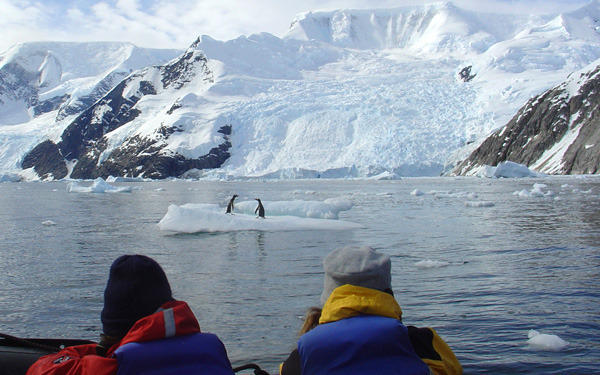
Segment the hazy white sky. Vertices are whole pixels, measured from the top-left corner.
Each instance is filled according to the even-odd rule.
[[[80,0],[0,0],[0,51],[4,51],[12,45],[19,42],[44,40],[67,41],[128,41],[140,46],[164,48],[186,48],[197,36],[205,34],[217,39],[228,40],[238,36],[261,32],[269,32],[278,36],[284,35],[296,14],[312,10],[390,8],[435,2],[427,0],[218,0],[106,0],[102,1]],[[575,9],[592,0],[456,0],[452,2],[461,7],[480,11],[552,13]]]

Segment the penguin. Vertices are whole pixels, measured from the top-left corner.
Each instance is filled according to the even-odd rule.
[[[238,197],[239,196],[234,194],[232,198],[230,200],[227,206],[227,207],[226,213],[232,214],[234,209],[234,201],[236,197]]]
[[[254,199],[258,201],[258,205],[256,209],[255,210],[255,215],[258,211],[258,216],[261,218],[265,218],[265,212],[264,208],[260,199],[256,198]]]

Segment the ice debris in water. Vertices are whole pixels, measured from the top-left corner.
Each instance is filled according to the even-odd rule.
[[[491,207],[495,206],[495,203],[490,201],[466,201],[465,204],[466,207]]]
[[[435,197],[436,198],[460,198],[475,199],[479,196],[476,193],[464,191],[440,191],[432,190],[427,193]]]
[[[138,182],[147,181],[143,178],[139,177],[129,177],[113,176],[109,176],[106,178],[106,182],[111,182],[109,183],[118,182]]]
[[[57,224],[54,221],[50,220],[45,220],[47,221],[43,221],[42,224],[43,225],[48,226],[52,226]]]
[[[428,260],[422,260],[418,262],[415,263],[415,266],[419,268],[437,268],[444,267],[449,265],[449,262],[444,261],[434,260],[426,259]]]
[[[546,184],[539,183],[535,183],[530,191],[524,189],[520,191],[516,191],[512,194],[521,197],[552,197],[555,195],[553,191],[549,190],[545,192],[544,191],[543,189],[548,188]]]
[[[420,196],[424,195],[424,191],[423,193],[422,191],[418,189],[414,189],[411,193],[411,195],[416,196]]]
[[[581,190],[576,188],[571,191],[574,193],[586,194],[590,194],[592,193],[592,189],[585,190]]]
[[[535,330],[528,330],[528,336],[529,340],[527,342],[530,346],[540,350],[557,351],[562,350],[570,344],[566,341],[565,341],[556,335],[548,334],[544,334],[539,332]]]
[[[130,187],[117,187],[109,184],[99,177],[93,181],[92,185],[88,187],[80,185],[75,182],[71,182],[67,187],[67,192],[86,193],[106,193],[127,192],[131,192],[132,188]]]

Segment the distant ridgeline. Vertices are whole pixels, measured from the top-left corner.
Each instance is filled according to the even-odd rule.
[[[89,179],[112,176],[160,179],[169,177],[256,178],[292,179],[309,178],[358,178],[393,179],[408,176],[468,175],[508,160],[548,174],[600,173],[599,104],[600,0],[593,0],[582,7],[559,14],[512,14],[480,12],[444,2],[387,9],[340,10],[309,12],[298,15],[282,38],[263,32],[222,42],[202,35],[186,50],[161,50],[136,47],[127,43],[80,43],[40,42],[19,44],[0,54],[0,179]]]
[[[167,120],[157,121],[151,117],[161,114],[167,117],[182,108],[181,95],[174,95],[178,90],[182,95],[191,90],[199,92],[213,82],[212,73],[207,66],[207,59],[194,43],[184,54],[165,65],[146,68],[128,76],[94,104],[81,113],[64,131],[58,144],[48,140],[34,147],[22,160],[22,169],[33,168],[42,179],[71,177],[85,179],[110,176],[141,177],[158,179],[172,176],[176,177],[191,169],[218,168],[229,156],[231,125],[224,125],[214,131],[220,135],[222,142],[200,157],[190,158],[165,148],[167,140],[186,130],[184,123],[166,125]],[[162,94],[172,98],[167,107],[159,106],[148,109],[143,127],[126,127],[143,113],[138,108],[148,96],[158,96]],[[111,132],[117,133],[118,140],[113,147],[111,138],[105,136]],[[69,160],[72,165],[68,167]]]
[[[533,98],[519,110],[509,123],[489,136],[467,159],[458,164],[452,173],[458,175],[468,175],[485,165],[495,166],[504,161],[510,161],[525,165],[537,171],[549,174],[593,174],[600,173],[600,65],[571,74],[565,82]]]

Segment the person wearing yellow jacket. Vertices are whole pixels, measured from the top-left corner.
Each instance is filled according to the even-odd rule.
[[[361,374],[413,374],[462,375],[462,367],[453,352],[433,328],[420,328],[402,325],[402,310],[393,295],[391,284],[391,261],[389,257],[368,247],[346,247],[332,251],[324,260],[325,279],[323,292],[321,296],[322,308],[311,308],[308,312],[297,347],[280,367],[280,375]]]

